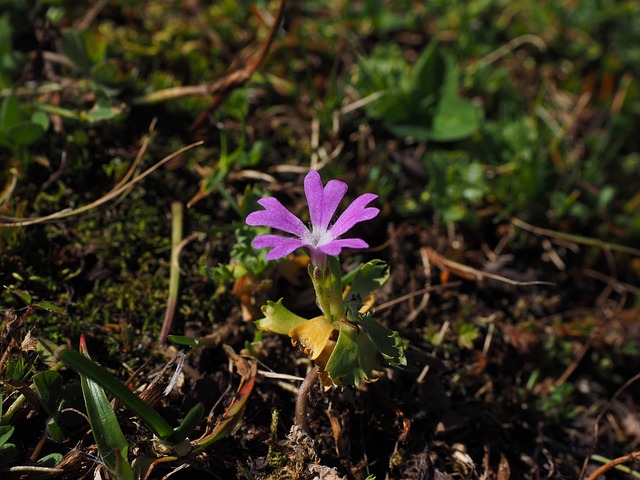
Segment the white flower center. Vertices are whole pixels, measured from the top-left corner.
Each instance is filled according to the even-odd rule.
[[[318,247],[326,244],[332,241],[334,237],[332,237],[327,229],[319,228],[314,227],[311,231],[307,230],[302,237],[302,241],[311,246]]]

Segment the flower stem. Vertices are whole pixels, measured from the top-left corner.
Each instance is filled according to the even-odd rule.
[[[309,265],[309,274],[311,278],[316,296],[317,304],[325,317],[330,323],[333,322],[331,307],[331,279],[328,271],[324,268],[310,264]]]
[[[295,406],[295,425],[299,427],[301,431],[308,435],[309,434],[307,418],[307,411],[309,396],[311,389],[317,381],[318,377],[319,367],[314,366],[307,375],[299,388]]]

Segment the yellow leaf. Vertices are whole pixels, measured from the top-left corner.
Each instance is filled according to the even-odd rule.
[[[292,339],[292,343],[300,348],[304,354],[309,355],[312,360],[327,357],[329,355],[321,355],[327,346],[332,348],[331,341],[335,346],[335,341],[331,339],[337,335],[337,330],[324,316],[320,316],[303,323],[290,330],[289,335]],[[317,365],[322,368],[324,365]]]

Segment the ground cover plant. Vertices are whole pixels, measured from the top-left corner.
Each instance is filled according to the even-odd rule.
[[[475,0],[431,1],[238,1],[0,0],[0,478],[243,479],[582,479],[639,477],[640,247],[640,84],[640,10],[637,0],[588,2]]]

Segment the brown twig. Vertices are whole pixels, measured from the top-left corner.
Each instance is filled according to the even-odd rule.
[[[295,425],[299,427],[301,431],[308,435],[309,434],[307,418],[307,411],[309,396],[312,387],[316,384],[318,377],[319,367],[314,366],[309,372],[302,383],[298,391],[298,394],[296,398],[295,409],[295,418],[294,416]]]
[[[250,79],[266,57],[283,17],[285,4],[285,0],[280,0],[279,6],[272,24],[264,44],[255,59],[250,64],[239,70],[230,73],[224,78],[210,87],[216,87],[215,92],[211,91],[208,93],[215,93],[216,96],[209,106],[202,112],[198,116],[189,128],[192,131],[196,130],[206,118],[210,112],[216,109],[226,98],[233,89],[243,85]]]
[[[621,457],[619,457],[605,464],[600,467],[589,476],[586,480],[595,480],[601,475],[621,464],[631,461],[640,461],[640,450]]]

